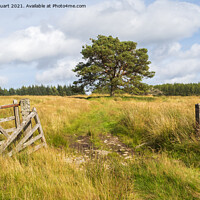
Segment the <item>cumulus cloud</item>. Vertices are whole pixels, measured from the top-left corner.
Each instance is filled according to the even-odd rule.
[[[58,81],[70,82],[72,83],[75,78],[75,73],[71,70],[76,66],[77,62],[75,61],[71,61],[64,59],[62,59],[57,62],[53,68],[49,69],[46,70],[41,73],[38,73],[36,76],[36,78],[37,82],[47,84],[52,83]]]
[[[200,51],[200,46],[199,44],[195,44],[188,50],[183,51],[180,44],[175,42],[175,43],[168,44],[160,46],[157,47],[152,53],[152,64],[151,66],[152,70],[156,71],[155,82],[156,83],[167,83],[182,82],[186,83],[191,82],[199,82],[200,75],[199,72],[200,54],[199,49]]]
[[[81,46],[79,39],[67,38],[63,32],[51,26],[47,26],[43,27],[39,26],[31,27],[26,29],[15,32],[9,36],[5,38],[0,39],[1,46],[0,51],[0,63],[7,63],[16,61],[21,62],[27,62],[36,61],[47,57],[64,56],[71,56],[76,55],[79,50]]]
[[[182,52],[181,57],[184,58],[199,58],[200,56],[200,44],[195,43],[195,44],[192,45],[190,49],[184,52]]]
[[[161,42],[172,41],[190,36],[200,28],[200,7],[194,4],[183,2],[164,0],[157,0],[147,6],[142,0],[111,0],[109,1],[105,1],[93,6],[88,7],[87,10],[80,10],[68,12],[65,17],[61,20],[61,27],[65,30],[66,34],[70,36],[72,35],[81,38],[88,39],[88,36],[94,37],[99,34],[114,35],[126,40],[128,39],[145,44],[149,44]]]
[[[172,59],[176,58],[179,54],[181,49],[181,44],[177,42],[174,42],[170,43],[165,43],[157,45],[153,48],[151,50],[149,53],[151,55],[151,59],[155,62],[159,62],[163,61],[168,62]]]
[[[99,34],[110,35],[118,37],[122,40],[131,40],[138,43],[140,46],[149,48],[150,59],[152,62],[151,69],[156,71],[156,75],[154,79],[156,83],[179,81],[192,82],[198,81],[199,75],[198,71],[200,59],[200,44],[194,44],[187,50],[182,50],[181,40],[185,38],[190,37],[200,29],[200,6],[186,2],[167,0],[156,0],[147,5],[144,0],[105,0],[98,3],[94,3],[86,9],[75,9],[67,10],[64,15],[60,13],[60,19],[55,21],[43,21],[42,25],[31,26],[14,32],[8,36],[0,37],[0,68],[3,68],[7,63],[7,66],[19,63],[25,63],[29,68],[34,63],[35,69],[39,70],[36,77],[37,83],[50,83],[67,80],[71,81],[75,79],[74,73],[71,70],[80,59],[79,58],[82,45],[86,44],[90,37],[95,38]]]

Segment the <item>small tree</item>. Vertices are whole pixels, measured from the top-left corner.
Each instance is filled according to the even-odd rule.
[[[91,39],[93,45],[88,45],[84,46],[81,53],[86,61],[86,63],[80,62],[78,64],[73,71],[77,73],[77,77],[79,77],[79,80],[74,82],[75,84],[79,84],[89,89],[97,90],[102,89],[108,89],[110,92],[110,96],[114,96],[115,92],[118,90],[122,90],[129,93],[137,93],[146,88],[144,83],[141,82],[143,78],[149,78],[153,77],[155,73],[149,71],[149,67],[150,61],[148,61],[147,49],[144,48],[140,49],[136,49],[137,43],[130,41],[121,41],[117,38],[113,38],[112,36],[106,37],[108,36],[98,35],[97,40]]]

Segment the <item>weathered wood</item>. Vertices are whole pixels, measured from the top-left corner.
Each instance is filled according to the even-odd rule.
[[[23,144],[23,149],[28,146],[32,144],[36,141],[42,137],[42,135],[40,134],[36,136],[27,142]]]
[[[42,143],[37,145],[36,146],[31,148],[31,152],[29,147],[29,153],[37,151],[39,149],[44,146],[46,147],[47,146],[43,131],[38,114],[37,113],[36,108],[33,108],[32,112],[30,112],[30,100],[28,99],[22,99],[19,104],[18,104],[17,100],[13,100],[13,104],[8,105],[0,106],[0,109],[7,108],[11,108],[13,107],[14,112],[14,116],[9,117],[1,119],[0,118],[0,122],[5,122],[13,120],[15,120],[15,127],[17,128],[3,129],[0,125],[0,133],[4,134],[7,139],[2,141],[0,141],[0,153],[3,153],[11,143],[19,139],[21,135],[21,133],[24,133],[24,137],[20,140],[18,144],[15,143],[16,147],[7,154],[10,156],[14,155],[12,154],[18,152],[31,145],[37,141],[37,140],[41,140]],[[22,116],[22,123],[20,124],[19,106],[20,105],[21,106]],[[34,118],[36,124],[32,129],[32,118]],[[33,137],[34,132],[38,130],[39,134],[39,135]],[[7,133],[12,132],[11,136]]]
[[[200,104],[196,104],[195,107],[195,117],[197,125],[200,125]]]
[[[10,136],[0,125],[0,133],[1,133],[7,138]]]
[[[6,122],[10,121],[15,120],[15,116],[10,116],[12,117],[2,118],[0,119],[0,123],[5,122]]]
[[[46,147],[47,145],[46,140],[44,134],[41,124],[39,117],[37,113],[37,111],[35,107],[33,109],[34,112],[35,110],[36,114],[34,118],[36,122],[36,123],[40,125],[38,131],[40,132],[38,133],[42,135],[42,139],[41,137],[42,141],[42,143],[43,141]]]
[[[19,111],[19,107],[17,106],[12,109],[14,109],[15,123],[16,128],[18,128],[20,125],[20,120]],[[17,100],[14,100],[13,103],[15,105],[19,104],[18,103]]]
[[[0,106],[0,109],[10,108],[14,107],[18,107],[20,105],[18,104],[10,104],[8,105],[4,105]]]
[[[28,150],[28,154],[30,154],[38,150],[43,147],[45,147],[45,145],[46,144],[42,143],[37,145],[36,146],[31,148],[31,149]],[[7,154],[9,155],[7,156],[11,156],[10,157],[14,154],[11,152]]]
[[[2,141],[0,141],[0,146],[6,141],[4,140]]]
[[[21,146],[18,147],[20,148],[17,148],[14,150],[8,153],[8,156],[12,157],[11,156],[14,154],[12,153],[16,153],[22,150],[28,146],[32,144],[36,141],[42,137],[41,133],[40,135],[38,135],[27,142],[25,143]],[[45,146],[44,142],[43,144],[42,142],[43,146]],[[36,148],[38,145],[35,147]]]
[[[4,130],[8,133],[13,132],[17,129],[15,128],[11,128],[10,129],[6,129]]]
[[[14,150],[16,152],[18,152],[22,150],[23,148],[23,146],[22,146],[24,142],[26,142],[30,137],[31,136],[32,136],[35,131],[39,128],[39,124],[36,124],[32,130],[27,133],[24,137],[25,138],[21,138],[23,139],[19,142]],[[13,152],[11,150],[11,152],[9,154]]]
[[[14,141],[15,139],[20,133],[24,128],[30,121],[34,116],[35,118],[36,112],[31,112],[28,116],[25,121],[23,121],[21,125],[10,135],[5,143],[1,146],[0,151],[2,153],[4,152],[6,148],[10,145],[10,143]]]
[[[45,143],[40,143],[42,144],[39,144],[34,147],[28,151],[28,154],[30,154],[38,150],[43,147],[45,147]]]

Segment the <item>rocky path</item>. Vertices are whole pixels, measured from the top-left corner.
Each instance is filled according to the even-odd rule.
[[[130,159],[132,158],[134,153],[133,149],[130,148],[119,140],[119,138],[110,134],[106,134],[108,135],[101,135],[99,138],[103,144],[101,147],[101,149],[94,146],[91,140],[90,136],[79,136],[76,141],[71,143],[69,147],[74,149],[76,153],[82,154],[79,157],[75,156],[66,158],[66,162],[71,163],[80,164],[85,162],[89,159],[93,157],[106,156],[114,152],[120,156],[125,158],[126,159]]]

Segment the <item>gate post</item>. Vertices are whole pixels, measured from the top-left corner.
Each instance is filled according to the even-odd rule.
[[[22,99],[20,100],[21,112],[22,116],[22,120],[25,121],[25,120],[30,113],[31,112],[30,109],[30,99]],[[24,130],[25,134],[30,131],[32,127],[31,122],[31,120],[27,125]]]
[[[18,128],[20,126],[20,122],[19,111],[19,107],[17,106],[12,109],[14,109],[15,123],[16,128]],[[13,104],[18,104],[18,101],[17,100],[13,100]]]

